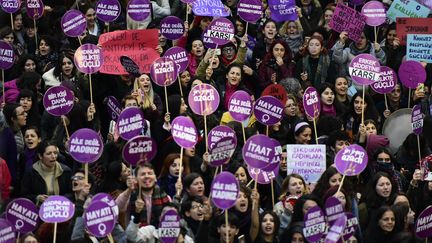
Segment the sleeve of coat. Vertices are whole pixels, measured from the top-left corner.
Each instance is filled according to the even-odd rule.
[[[169,2],[168,0],[162,0],[160,5],[156,2],[151,0],[153,12],[155,18],[161,18],[167,16],[169,16],[171,13]]]
[[[335,63],[340,64],[345,64],[348,60],[348,55],[347,51],[344,50],[344,45],[340,42],[339,41],[333,46],[332,51],[333,49],[332,59]]]

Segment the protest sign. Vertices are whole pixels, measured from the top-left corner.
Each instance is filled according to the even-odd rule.
[[[218,208],[223,209],[228,209],[235,205],[239,192],[239,186],[238,182],[236,178],[233,174],[229,172],[223,171],[214,178],[211,187],[211,191],[210,195],[213,202]]]
[[[125,161],[134,166],[140,163],[144,163],[149,162],[153,159],[156,154],[157,150],[157,145],[155,141],[151,137],[141,136],[136,136],[128,141],[124,146],[122,152],[123,157]]]
[[[97,72],[101,67],[103,63],[103,59],[102,50],[97,46],[93,44],[83,44],[75,51],[74,60],[75,65],[78,70],[83,73],[87,74],[91,74]]]
[[[224,137],[222,138],[216,142],[214,144],[210,149],[209,151],[210,157],[209,161],[210,165],[216,167],[227,163],[230,159],[234,153],[237,144],[236,137]]]
[[[105,33],[99,37],[99,44],[104,51],[103,60],[103,64],[100,71],[101,73],[117,75],[124,75],[128,74],[121,65],[120,60],[120,56],[126,56],[132,59],[140,68],[140,73],[149,73],[151,64],[160,56],[156,51],[156,48],[158,44],[158,29],[150,29],[148,30],[124,30]]]
[[[151,66],[150,71],[150,75],[154,83],[160,86],[168,86],[172,84],[176,81],[177,77],[177,64],[171,59],[166,57],[163,57],[156,59]]]
[[[394,0],[391,5],[387,12],[387,18],[391,20],[392,22],[396,21],[396,18],[400,17],[421,18],[426,18],[431,10],[427,7],[422,5],[415,1],[405,0]]]
[[[11,68],[14,64],[14,51],[12,46],[6,42],[2,40],[0,40],[0,69],[5,70]]]
[[[230,42],[234,37],[234,27],[233,23],[229,20],[225,18],[218,18],[213,20],[207,28],[206,31],[208,33],[208,37],[212,40],[212,42],[218,45],[224,45]]]
[[[424,83],[426,79],[426,71],[422,64],[417,61],[409,60],[411,61],[404,61],[400,66],[398,72],[399,78],[403,85],[408,88],[413,89],[417,88],[417,87],[419,83]]]
[[[102,201],[106,203],[110,206],[111,206],[113,212],[115,217],[117,217],[119,213],[119,210],[117,205],[115,201],[110,194],[104,193],[99,193],[95,195],[94,195],[92,199],[92,202],[97,201]]]
[[[382,24],[386,21],[386,10],[383,3],[378,1],[368,1],[363,7],[361,13],[366,16],[366,23],[370,26],[378,26]]]
[[[260,19],[262,14],[263,14],[263,6],[261,1],[257,0],[240,0],[237,5],[237,13],[240,17],[242,19],[247,22],[254,23],[255,23]]]
[[[208,84],[204,83],[197,85],[192,88],[189,94],[188,100],[189,106],[195,114],[201,115],[205,116],[214,113],[217,109],[219,105],[220,99],[218,91],[212,86]]]
[[[175,243],[180,232],[180,217],[177,212],[176,210],[170,209],[165,212],[162,216],[160,222],[158,230],[159,239],[164,243]]]
[[[255,168],[261,169],[267,166],[272,163],[277,152],[275,149],[275,145],[274,141],[267,136],[259,134],[253,136],[248,139],[242,149],[242,153],[244,161],[249,165]]]
[[[345,214],[344,209],[340,200],[337,198],[333,196],[330,196],[325,202],[325,212],[329,226],[331,226],[335,223],[338,218],[344,216]]]
[[[271,13],[271,19],[277,22],[281,22],[289,20],[295,21],[298,18],[296,10],[295,0],[269,0],[268,3]]]
[[[82,128],[74,132],[70,138],[69,147],[69,153],[73,159],[81,163],[91,163],[96,161],[102,155],[103,149],[103,142],[100,135],[98,133],[91,129],[86,128]]]
[[[115,217],[111,207],[108,203],[98,200],[95,201],[93,200],[85,211],[84,216],[84,220],[87,230],[93,235],[97,237],[104,237],[111,233],[114,228],[116,221],[116,217]]]
[[[408,34],[432,34],[432,18],[397,18],[396,23],[396,34],[400,41],[400,45],[406,45],[407,35]]]
[[[267,86],[262,93],[261,96],[272,96],[276,98],[285,106],[287,99],[287,92],[285,88],[280,84],[271,84]]]
[[[121,106],[117,99],[113,96],[109,96],[106,98],[106,102],[107,110],[110,115],[112,120],[117,120],[121,112]]]
[[[343,233],[343,237],[345,241],[348,241],[355,233],[358,227],[359,222],[358,221],[357,217],[350,212],[348,212],[346,213],[347,221],[346,226]]]
[[[25,0],[26,2],[26,10],[28,17],[30,17],[32,19],[38,19],[42,17],[44,10],[44,5],[42,0]]]
[[[325,221],[324,214],[320,207],[319,206],[315,206],[311,208],[310,208],[304,216],[304,223],[303,234],[307,241],[312,242],[317,242],[324,234],[326,227]]]
[[[227,137],[234,138],[235,143],[237,143],[237,139],[235,131],[231,128],[227,126],[223,125],[220,125],[215,127],[211,130],[210,131],[208,135],[208,146],[210,149],[221,139]]]
[[[74,97],[73,92],[69,89],[63,86],[55,86],[48,89],[45,93],[43,99],[43,105],[46,111],[50,114],[56,116],[60,116],[65,115],[71,111],[74,105]]]
[[[309,117],[316,118],[318,117],[321,110],[321,106],[320,101],[321,100],[320,96],[317,91],[314,87],[308,87],[305,91],[303,97],[303,105],[305,112]]]
[[[432,9],[432,0],[418,0],[416,1],[423,5],[431,9]]]
[[[74,214],[75,210],[75,204],[65,197],[56,195],[54,196],[49,196],[42,204],[39,210],[39,216],[41,220],[47,223],[58,223],[65,222],[72,218]]]
[[[327,243],[337,243],[342,236],[342,232],[343,233],[346,226],[347,218],[344,213],[339,217],[338,217],[330,228],[326,236],[325,241]]]
[[[256,100],[253,108],[253,112],[257,120],[258,121],[264,125],[271,126],[269,125],[274,125],[282,120],[282,116],[284,108],[283,104],[277,98],[270,96],[263,96]]]
[[[249,176],[258,182],[256,183],[263,184],[270,184],[272,180],[278,176],[279,174],[279,164],[276,164],[276,165],[274,168],[272,164],[273,170],[267,171],[266,171],[263,169],[254,168],[254,167],[247,165]]]
[[[172,127],[171,131],[174,141],[180,146],[184,148],[194,148],[198,140],[198,133],[194,124],[192,120],[188,117],[182,116],[178,116],[173,120],[171,125]]]
[[[208,29],[209,28],[204,28],[206,29],[202,32],[201,37],[201,38],[203,42],[205,47],[209,49],[216,49],[217,47],[216,43],[214,43],[210,37],[210,35]]]
[[[379,81],[380,75],[380,64],[378,60],[373,56],[369,54],[359,54],[353,58],[349,66],[349,73],[352,79],[357,83],[361,85],[369,85],[374,82]]]
[[[14,13],[20,9],[21,1],[19,0],[1,0],[1,8],[4,12],[9,13]]]
[[[120,58],[120,62],[126,72],[135,77],[137,77],[141,76],[141,73],[139,68],[137,64],[130,58],[126,56],[121,56]]]
[[[358,175],[366,168],[368,160],[368,156],[364,148],[356,144],[351,145],[341,150],[336,154],[334,163],[338,172],[343,175],[350,176]]]
[[[329,24],[330,28],[338,32],[346,31],[348,34],[348,38],[356,42],[360,39],[366,20],[366,16],[347,6],[343,4],[339,3],[336,8],[334,12],[333,16]]]
[[[120,137],[126,140],[132,139],[134,137],[142,134],[143,126],[144,128],[145,121],[142,109],[141,109],[137,107],[128,107],[121,112],[116,124],[117,126]]]
[[[87,22],[85,16],[79,11],[74,9],[66,12],[61,19],[61,25],[62,29],[65,34],[66,35],[70,37],[77,37],[83,34],[85,31],[87,27]]]
[[[247,120],[250,116],[252,111],[252,98],[247,92],[240,90],[233,93],[228,103],[228,110],[233,119],[240,122]]]
[[[170,48],[165,52],[164,57],[166,57],[172,59],[177,65],[178,74],[180,74],[186,70],[189,64],[189,60],[187,51],[184,48],[175,46]]]
[[[320,177],[322,173],[326,170],[326,150],[325,145],[291,145],[286,145],[287,153],[287,173],[290,174],[295,173],[300,175],[304,178],[306,182],[311,183],[316,183]]]
[[[422,211],[418,217],[416,222],[415,225],[415,233],[417,237],[422,238],[426,238],[431,236],[432,234],[432,223],[431,225],[432,219],[432,206],[428,206],[427,208]]]
[[[97,18],[104,22],[112,22],[116,20],[119,16],[121,12],[121,6],[118,0],[99,0],[97,4],[95,9]]]
[[[149,0],[130,0],[128,4],[127,9],[127,13],[129,17],[133,20],[138,22],[143,21],[151,14],[151,8],[152,6]]]
[[[428,63],[432,63],[432,34],[408,34],[407,37],[407,48],[406,59],[409,60],[422,61]]]
[[[5,212],[6,218],[13,226],[15,231],[22,233],[27,233],[32,231],[36,229],[39,220],[38,209],[34,203],[28,199],[22,198],[17,198],[10,202],[7,207]]]
[[[160,24],[160,31],[163,36],[170,40],[176,40],[182,37],[185,30],[183,23],[183,21],[179,18],[175,16],[168,16],[163,19],[162,20]]]
[[[423,127],[423,114],[421,110],[421,105],[418,104],[413,107],[411,115],[411,124],[413,133],[417,134],[415,135],[419,135],[422,133]]]
[[[15,243],[15,233],[12,225],[8,220],[1,218],[0,219],[0,242],[3,243]]]
[[[222,3],[221,0],[197,0],[193,2],[192,9],[193,13],[197,16],[217,16],[224,17],[229,16],[229,12],[228,11]]]
[[[396,73],[390,68],[386,66],[381,66],[380,69],[380,73],[379,80],[371,84],[370,87],[376,92],[382,94],[390,93],[396,86],[398,82]]]

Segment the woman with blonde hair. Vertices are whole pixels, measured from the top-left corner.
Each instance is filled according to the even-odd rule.
[[[141,74],[141,76],[137,77],[134,82],[132,96],[136,97],[139,105],[144,111],[148,110],[152,112],[157,112],[158,114],[162,114],[163,110],[162,100],[158,94],[154,92],[149,74]]]

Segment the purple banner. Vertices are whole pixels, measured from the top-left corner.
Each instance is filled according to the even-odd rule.
[[[230,137],[223,137],[214,144],[213,147],[209,148],[210,160],[210,165],[214,167],[216,167],[227,163],[230,159],[234,153],[236,148],[237,143],[236,138]]]
[[[254,23],[256,23],[261,17],[263,13],[263,5],[261,1],[257,0],[240,0],[237,5],[237,12],[241,19],[242,19],[247,22]]]
[[[1,8],[7,13],[14,13],[20,9],[21,1],[19,0],[1,0]]]
[[[347,219],[347,223],[345,229],[343,233],[343,237],[345,241],[348,241],[349,238],[354,235],[358,227],[358,220],[356,216],[349,212],[347,212],[346,215]]]
[[[329,226],[331,226],[335,223],[338,218],[345,215],[344,209],[340,200],[337,198],[333,196],[327,199],[325,203],[325,210],[327,218],[327,223],[328,221]]]
[[[264,125],[270,126],[275,124],[281,121],[284,108],[284,107],[281,102],[277,98],[270,96],[263,96],[256,100],[254,105],[253,112],[257,120],[258,121]]]
[[[229,16],[229,13],[225,7],[222,3],[221,0],[196,0],[192,6],[193,13],[197,16],[219,16],[224,17]]]
[[[73,159],[81,163],[92,163],[99,159],[102,154],[103,150],[103,142],[99,134],[93,130],[87,128],[83,128],[76,131],[72,134],[70,138],[69,149],[69,153]]]
[[[352,79],[357,83],[361,85],[369,85],[375,82],[379,81],[381,72],[380,68],[380,64],[378,60],[373,56],[369,54],[359,54],[353,58],[349,66],[349,73]]]
[[[165,52],[164,57],[166,57],[172,59],[177,65],[178,74],[179,74],[185,71],[187,68],[189,64],[189,60],[187,52],[184,48],[175,46],[176,47],[172,47]]]
[[[7,207],[5,212],[7,220],[14,226],[15,230],[21,233],[27,233],[32,231],[36,229],[39,220],[38,209],[35,204],[28,199],[22,198],[17,198],[9,203]]]
[[[386,15],[386,10],[383,3],[378,1],[369,1],[363,6],[362,11],[361,9],[362,14],[366,16],[366,23],[370,26],[378,26],[382,24],[386,21],[387,16]]]
[[[177,210],[170,209],[163,214],[161,218],[158,230],[158,235],[160,240],[164,243],[175,243],[177,240],[178,236],[180,232],[180,217],[176,211]]]
[[[171,132],[174,140],[178,145],[184,148],[193,148],[196,144],[198,140],[198,133],[194,124],[192,120],[188,117],[182,116],[178,116],[174,120],[173,119]]]
[[[303,97],[303,104],[305,112],[309,117],[316,118],[319,116],[321,110],[320,97],[317,91],[314,87],[308,87],[305,91]]]
[[[169,86],[175,82],[177,78],[177,64],[170,58],[165,57],[161,57],[154,61],[150,69],[150,75],[154,83],[155,83],[160,86]]]
[[[179,18],[175,16],[168,16],[163,19],[162,20],[160,24],[160,33],[168,39],[171,40],[176,40],[182,37],[184,33],[185,29],[183,23],[183,21]]]
[[[96,14],[97,18],[104,22],[112,22],[116,20],[119,16],[121,11],[121,6],[118,0],[99,0],[96,6]]]
[[[57,116],[65,115],[71,111],[74,105],[74,99],[73,92],[67,88],[63,86],[55,86],[48,89],[45,93],[43,99],[43,105],[45,109],[48,113],[52,115]]]
[[[310,242],[316,242],[321,239],[322,235],[323,236],[326,229],[326,225],[323,211],[321,209],[318,205],[314,207],[310,208],[304,216],[304,223],[303,234],[306,239]]]
[[[380,74],[379,79],[378,81],[371,84],[370,87],[376,92],[382,94],[390,93],[396,86],[397,82],[398,82],[396,73],[390,68],[386,66],[381,66],[380,69]]]
[[[91,44],[84,44],[79,47],[76,51],[74,57],[74,61],[76,66],[79,71],[84,73],[86,74],[90,74],[100,71],[98,70],[102,67],[103,61],[102,51],[98,46]]]
[[[5,70],[11,68],[14,64],[14,54],[13,47],[9,44],[2,40],[0,40],[0,69]]]
[[[405,87],[412,89],[416,89],[419,83],[424,83],[426,79],[426,71],[425,69],[420,62],[411,60],[412,61],[404,61],[400,66],[398,73],[400,80]]]
[[[220,18],[214,19],[207,28],[206,32],[207,32],[208,36],[212,41],[214,43],[218,45],[224,45],[228,43],[234,38],[235,32],[234,26],[232,22],[226,18]]]
[[[119,211],[118,207],[115,201],[112,197],[112,196],[106,193],[99,193],[95,195],[94,195],[92,199],[92,202],[97,201],[102,201],[106,203],[110,206],[111,206],[113,212],[115,217],[118,217]]]
[[[252,99],[250,95],[246,92],[241,90],[234,92],[230,98],[228,105],[228,110],[233,119],[237,121],[242,122],[246,120],[250,117],[252,110]]]
[[[128,5],[127,8],[127,13],[131,19],[140,22],[140,21],[144,21],[151,13],[151,8],[152,6],[149,0],[131,0]]]
[[[432,226],[431,222],[432,218],[432,206],[428,206],[427,208],[420,213],[415,224],[415,233],[417,237],[422,238],[426,238],[431,236],[432,234]]]
[[[330,228],[326,236],[325,241],[327,243],[337,243],[341,237],[344,230],[346,226],[347,221],[347,217],[344,214],[339,217],[338,217]]]
[[[258,134],[253,136],[248,139],[242,149],[242,153],[244,161],[249,165],[255,168],[259,168],[261,169],[267,166],[272,163],[273,163],[276,152],[275,149],[275,144],[273,140],[266,136]]]
[[[127,142],[123,148],[122,154],[125,161],[131,165],[135,166],[140,163],[144,164],[145,163],[149,162],[153,159],[156,154],[157,150],[157,144],[152,138],[144,136],[136,136]]]
[[[65,222],[72,218],[74,214],[75,210],[75,205],[70,200],[65,197],[55,195],[57,196],[51,196],[47,198],[41,206],[39,210],[39,216],[44,222],[51,223],[58,223]]]
[[[336,8],[334,12],[333,16],[329,24],[330,27],[337,32],[347,31],[349,39],[356,42],[360,39],[366,20],[366,16],[347,6],[343,4],[339,3]]]
[[[217,175],[213,180],[211,187],[211,191],[210,195],[213,202],[218,208],[226,210],[234,206],[238,197],[239,191],[239,186],[238,182],[236,178],[232,173],[224,171]]]
[[[84,15],[79,11],[74,9],[75,10],[70,10],[65,13],[61,20],[61,25],[62,29],[65,34],[66,35],[70,37],[77,37],[81,35],[86,31],[87,25],[86,19]]]
[[[123,67],[124,68],[126,72],[135,77],[137,77],[141,76],[141,73],[138,65],[130,58],[126,56],[121,56],[120,58],[120,62]]]
[[[44,5],[42,0],[25,0],[26,2],[26,8],[28,17],[29,17],[32,19],[38,19],[42,17],[44,10]]]
[[[289,20],[296,20],[298,17],[296,11],[296,9],[295,0],[269,0],[268,2],[271,13],[271,19],[277,22],[281,22]]]
[[[137,107],[128,107],[122,111],[117,121],[117,126],[119,133],[120,137],[126,140],[132,139],[134,137],[142,134],[143,126],[144,128],[145,121],[142,109],[141,109]]]
[[[422,133],[423,127],[423,114],[421,110],[421,105],[417,104],[412,108],[411,119],[411,123],[413,132],[417,135],[419,135]]]
[[[91,234],[97,237],[104,237],[111,233],[114,228],[117,219],[114,214],[110,205],[105,202],[101,201],[92,201],[86,210],[84,214],[84,219],[86,227]]]
[[[364,148],[356,144],[353,144],[347,147],[346,147],[338,152],[335,157],[335,164],[336,168],[342,175],[351,176],[358,175],[366,168],[368,160],[368,156]]]
[[[237,139],[235,131],[231,128],[227,126],[223,125],[221,125],[214,127],[208,134],[208,140],[207,142],[210,149],[221,139],[226,137],[233,138],[234,138],[235,142],[236,143],[237,143]]]
[[[202,115],[209,115],[215,112],[219,105],[220,99],[218,91],[212,86],[208,84],[203,83],[198,85],[197,85],[192,88],[189,94],[188,100],[189,106],[195,114]]]

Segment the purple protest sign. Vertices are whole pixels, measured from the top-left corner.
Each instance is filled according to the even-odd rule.
[[[248,165],[248,172],[250,176],[252,179],[257,181],[257,183],[262,184],[270,184],[272,180],[278,176],[279,174],[279,165],[277,164],[270,164],[268,167],[272,167],[272,170],[270,171],[266,171],[263,169],[268,168],[266,167],[262,169],[255,168]]]
[[[273,125],[281,121],[284,108],[284,107],[281,102],[277,98],[270,96],[263,96],[256,100],[256,101],[253,108],[253,112],[257,120],[258,121],[264,125]]]
[[[4,41],[1,40],[0,43],[0,69],[5,70],[11,68],[14,64],[14,54],[13,47],[9,44]]]
[[[216,44],[219,45],[224,45],[230,42],[234,37],[234,27],[233,23],[229,20],[225,18],[221,17],[223,18],[218,18],[212,21],[208,27],[207,30],[209,38]]]
[[[224,171],[217,175],[213,180],[211,187],[211,198],[213,202],[218,208],[226,210],[234,206],[238,197],[239,191],[239,186],[238,182],[236,178],[232,173]]]
[[[163,19],[162,20],[160,24],[160,33],[168,39],[171,40],[176,40],[182,37],[184,33],[185,30],[183,22],[181,19],[175,16],[168,16]]]
[[[192,120],[188,117],[182,116],[177,116],[173,121],[171,125],[172,127],[171,131],[174,141],[180,146],[184,148],[193,148],[196,144],[198,140],[198,133],[194,124]]]
[[[251,23],[255,23],[260,19],[262,14],[263,14],[263,6],[261,1],[257,0],[240,0],[237,5],[237,13],[240,17],[242,19],[247,22]]]
[[[356,216],[349,212],[346,213],[347,221],[346,226],[344,231],[343,233],[343,237],[345,241],[346,241],[354,235],[358,227],[358,220]]]
[[[177,240],[178,236],[180,232],[180,217],[176,211],[177,210],[170,209],[163,214],[161,218],[158,230],[158,235],[160,240],[164,243],[175,243]]]
[[[323,236],[326,229],[326,225],[323,211],[321,209],[319,206],[315,206],[311,208],[310,208],[304,216],[304,223],[303,234],[306,239],[310,242],[317,242]]]
[[[413,132],[417,135],[419,135],[422,133],[423,127],[423,114],[421,110],[421,105],[417,104],[412,108],[411,119],[411,123]]]
[[[401,64],[398,71],[399,78],[403,85],[408,88],[413,89],[417,88],[418,84],[420,83],[424,83],[426,79],[426,71],[425,69],[420,62],[411,60],[410,61],[406,61]]]
[[[152,64],[150,70],[150,75],[153,81],[154,82],[158,85],[163,87],[164,86],[168,86],[172,84],[176,81],[177,75],[177,67],[175,62],[170,58],[164,57],[163,57],[156,59]]]
[[[228,103],[228,110],[233,119],[240,122],[247,120],[250,116],[252,111],[252,98],[247,92],[240,90],[233,93]]]
[[[216,167],[227,163],[230,159],[234,153],[236,148],[237,143],[236,138],[230,137],[223,137],[214,144],[212,148],[209,149],[210,158],[209,161],[211,166]]]
[[[295,0],[269,0],[268,2],[271,13],[271,19],[277,22],[281,22],[289,20],[295,20],[298,18],[296,10]]]
[[[1,8],[7,13],[14,13],[20,9],[21,1],[19,0],[1,0]]]
[[[75,210],[75,204],[65,197],[56,195],[55,196],[51,196],[46,199],[41,206],[39,210],[39,216],[41,220],[47,223],[60,223],[65,222],[72,218],[74,214]]]
[[[330,27],[337,32],[347,31],[349,39],[350,39],[356,42],[360,39],[366,20],[366,16],[352,8],[349,7],[342,3],[339,3],[336,7],[331,20],[329,24]]]
[[[351,176],[358,175],[366,168],[368,160],[368,156],[364,148],[356,144],[353,144],[347,147],[346,147],[338,152],[335,157],[335,164],[336,168],[342,175]]]
[[[220,99],[219,94],[216,89],[212,86],[208,84],[204,83],[197,85],[192,88],[189,94],[188,100],[189,106],[195,114],[202,115],[209,115],[215,112],[219,105]]]
[[[61,19],[61,25],[62,29],[65,34],[66,35],[70,37],[77,37],[81,35],[86,31],[87,25],[87,24],[85,16],[79,11],[74,9],[72,10],[67,11]]]
[[[331,226],[332,226],[338,218],[345,215],[344,209],[340,200],[337,198],[333,196],[327,199],[325,203],[325,212],[327,217],[327,221],[330,227]]]
[[[242,153],[244,161],[249,165],[255,168],[259,168],[260,169],[265,167],[272,163],[275,156],[274,141],[267,136],[259,134],[253,136],[248,139],[242,149]]]
[[[325,241],[327,243],[337,243],[342,236],[342,232],[343,233],[346,226],[347,221],[347,217],[343,213],[342,215],[338,217],[330,228],[326,236]]]
[[[94,195],[92,199],[92,202],[98,201],[102,201],[108,204],[111,208],[115,217],[118,217],[119,211],[118,206],[115,201],[110,194],[104,193],[99,193],[95,195]]]
[[[120,137],[126,140],[132,139],[132,138],[141,134],[145,123],[144,115],[143,114],[142,109],[141,109],[137,107],[128,107],[121,112],[119,117],[117,121],[117,125]]]
[[[111,233],[114,228],[116,221],[116,217],[115,217],[111,207],[107,202],[99,201],[92,201],[86,210],[84,214],[84,219],[86,227],[91,234],[97,237],[104,237]]]
[[[247,37],[248,35],[248,43],[247,41],[246,46],[250,49],[254,49],[254,48],[256,44],[256,39],[252,36],[248,34]]]
[[[81,163],[90,163],[94,162],[99,159],[102,154],[103,150],[103,142],[99,134],[93,130],[87,128],[83,128],[76,131],[72,134],[70,138],[69,149],[69,153],[73,159]]]
[[[74,105],[74,96],[72,91],[67,88],[63,86],[55,86],[48,89],[45,93],[43,99],[43,105],[45,109],[48,113],[52,115],[57,116],[65,115],[71,111]]]
[[[352,79],[357,83],[361,85],[369,85],[379,80],[380,76],[380,64],[378,60],[373,56],[369,54],[359,54],[353,58],[349,66],[349,73]]]
[[[15,230],[21,233],[27,233],[32,231],[36,229],[39,217],[38,213],[38,209],[35,204],[31,201],[27,199],[23,198],[17,198],[9,203],[6,209],[6,217],[9,222],[14,226]]]
[[[366,16],[366,23],[370,26],[378,26],[382,24],[386,21],[387,16],[386,15],[386,10],[382,2],[376,1],[368,1],[363,7],[361,11],[362,14]]]
[[[8,220],[0,218],[0,242],[3,243],[15,243],[15,234],[14,229],[12,225]]]
[[[126,56],[121,56],[120,58],[120,62],[123,67],[124,68],[126,72],[135,77],[137,77],[141,76],[141,73],[138,65],[130,58]]]
[[[112,120],[117,120],[121,112],[121,106],[117,99],[113,96],[108,96],[106,99],[107,110],[110,115]]]
[[[320,97],[317,91],[314,87],[308,87],[305,91],[303,97],[303,104],[305,112],[309,117],[316,118],[319,116],[321,110]]]
[[[390,93],[396,86],[397,82],[397,76],[395,72],[390,68],[386,66],[381,66],[380,69],[380,74],[379,79],[378,81],[371,84],[370,87],[376,92],[382,94]]]
[[[42,0],[26,0],[26,8],[28,17],[29,17],[32,19],[38,19],[41,17],[42,17],[44,10],[44,5]]]
[[[125,161],[134,166],[140,163],[145,163],[149,162],[153,159],[156,154],[157,150],[157,144],[152,138],[144,136],[136,136],[127,142],[123,148],[122,154]]]
[[[207,144],[210,149],[221,139],[225,137],[235,138],[234,139],[236,145],[237,143],[237,139],[235,131],[231,128],[227,126],[223,125],[221,125],[214,127],[208,134],[208,139]]]
[[[75,65],[80,72],[87,74],[91,74],[97,72],[101,67],[103,63],[103,60],[102,51],[98,46],[91,44],[85,44],[83,45],[82,45],[75,51],[74,60]]]
[[[205,47],[209,49],[216,49],[217,47],[216,43],[214,43],[210,37],[209,32],[207,27],[202,33],[201,36],[201,38],[203,42]]]
[[[222,3],[221,0],[209,0],[211,1],[205,0],[194,0],[192,6],[192,10],[196,17],[197,16],[221,16],[225,17],[230,15],[230,13]],[[183,0],[181,1],[189,2],[189,0]]]
[[[121,6],[118,0],[99,0],[96,6],[96,14],[97,18],[104,22],[112,22],[116,20],[119,16],[121,11]]]
[[[143,21],[151,14],[151,4],[149,0],[131,0],[128,5],[127,8],[127,13],[129,17],[133,20],[138,22]]]
[[[415,233],[417,237],[422,238],[426,238],[431,236],[432,234],[432,224],[430,223],[432,219],[431,214],[432,216],[432,206],[428,206],[427,208],[422,211],[418,217],[416,222],[415,225]]]
[[[189,64],[189,59],[186,51],[184,48],[175,46],[177,47],[172,47],[167,50],[163,56],[171,59],[177,64],[177,70],[179,74],[186,70]]]

